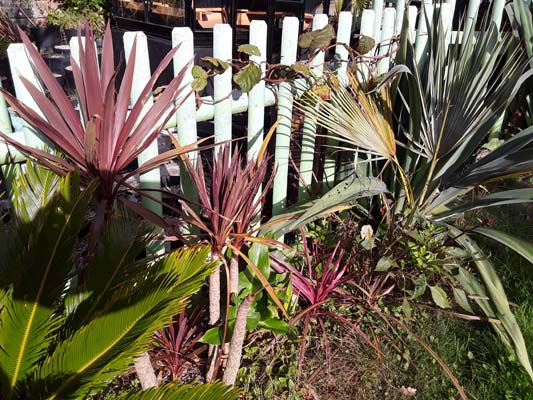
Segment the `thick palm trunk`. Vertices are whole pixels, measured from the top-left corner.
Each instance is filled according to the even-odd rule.
[[[142,390],[146,390],[150,388],[158,386],[157,378],[154,371],[148,352],[145,352],[135,358],[134,363],[135,370],[141,384]]]
[[[212,327],[216,325],[220,319],[220,266],[219,264],[209,278],[209,325]],[[216,366],[219,350],[219,346],[209,345],[209,349],[208,353],[209,357],[209,366],[206,375],[206,381],[210,382],[214,381],[216,377],[215,374]],[[219,261],[219,256],[213,255],[213,261]]]
[[[241,361],[243,344],[246,334],[246,322],[249,311],[254,300],[254,295],[249,295],[244,300],[239,307],[231,340],[227,363],[223,378],[223,382],[226,384],[231,385],[235,384]]]

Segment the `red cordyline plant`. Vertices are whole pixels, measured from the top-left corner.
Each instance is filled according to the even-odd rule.
[[[197,189],[200,213],[193,210],[185,201],[180,201],[187,214],[183,216],[186,222],[199,228],[211,246],[214,258],[220,261],[226,272],[227,280],[226,309],[229,309],[231,293],[238,294],[239,258],[243,258],[263,284],[269,295],[282,311],[286,314],[282,304],[267,279],[242,250],[245,243],[260,242],[268,245],[279,244],[273,240],[253,236],[259,224],[266,194],[272,185],[274,173],[267,178],[269,168],[269,160],[265,156],[267,144],[275,129],[275,124],[268,134],[255,160],[245,162],[236,148],[232,154],[230,143],[223,145],[214,151],[209,175],[205,173],[201,157],[196,168],[186,160],[188,172]],[[209,278],[209,322],[212,327],[220,321],[221,288],[220,267]],[[207,376],[208,380],[216,378],[221,359],[217,349],[211,349],[211,360]],[[228,311],[225,316],[223,344],[226,340]],[[231,350],[228,359],[228,365],[238,365],[240,361],[240,353],[238,353],[239,362],[233,363]],[[229,248],[232,254],[229,267],[225,255]],[[244,336],[245,329],[240,330],[236,328],[234,332],[240,331]],[[233,382],[224,380],[226,384]]]
[[[188,314],[187,310],[182,311],[176,318],[173,324],[164,329],[157,331],[153,339],[153,347],[151,353],[151,358],[157,366],[161,367],[169,373],[173,380],[179,379],[187,363],[196,364],[200,355],[207,350],[207,345],[198,342],[204,333],[200,328],[202,317],[204,313],[204,309],[198,306]]]
[[[128,178],[155,168],[167,161],[192,149],[195,145],[179,146],[148,161],[131,172],[127,172],[127,168],[157,137],[180,104],[173,104],[181,94],[193,89],[183,84],[186,68],[178,73],[149,109],[144,109],[157,79],[171,61],[178,48],[173,48],[163,59],[151,78],[144,87],[137,101],[129,107],[134,74],[136,54],[136,40],[133,45],[118,92],[115,83],[118,71],[114,64],[114,53],[110,27],[108,23],[104,36],[100,67],[95,45],[84,46],[79,32],[78,37],[80,51],[79,64],[71,57],[71,62],[76,88],[79,111],[75,108],[41,56],[25,34],[20,30],[20,35],[43,91],[23,77],[22,82],[34,99],[42,112],[43,117],[8,92],[2,91],[9,105],[38,132],[42,134],[52,149],[60,152],[65,157],[60,157],[45,151],[27,146],[0,132],[0,136],[7,142],[42,165],[63,176],[76,169],[80,170],[81,179],[86,183],[98,178],[99,185],[95,195],[99,205],[98,210],[108,212],[112,209],[114,200],[118,199],[138,213],[141,209],[121,195],[127,190],[136,190],[142,194],[147,195],[125,183]],[[94,43],[94,33],[87,25],[85,31],[85,43]]]
[[[305,355],[308,334],[313,320],[317,321],[321,331],[324,342],[328,371],[330,370],[330,349],[325,324],[325,318],[335,319],[348,326],[352,329],[380,354],[381,352],[365,333],[355,324],[340,314],[332,311],[329,306],[350,304],[352,298],[342,290],[341,286],[353,278],[347,272],[347,267],[351,261],[345,257],[344,249],[339,250],[340,243],[332,250],[323,251],[316,243],[310,247],[307,243],[304,228],[301,228],[301,233],[303,248],[303,266],[300,270],[286,260],[275,255],[271,255],[272,266],[280,273],[289,272],[294,292],[302,298],[305,308],[292,319],[291,323],[295,324],[303,319],[302,336],[302,341],[300,346],[297,379],[299,381]]]

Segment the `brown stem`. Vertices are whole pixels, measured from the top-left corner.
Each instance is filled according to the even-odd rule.
[[[232,385],[235,384],[238,370],[240,366],[242,354],[242,349],[246,332],[246,324],[247,316],[255,297],[252,295],[248,295],[241,304],[238,310],[232,337],[230,344],[230,348],[225,373],[224,371],[223,382],[228,385]]]

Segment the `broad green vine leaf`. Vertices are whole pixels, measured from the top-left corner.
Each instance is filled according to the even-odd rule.
[[[201,60],[208,64],[212,66],[216,73],[222,73],[226,71],[230,66],[230,64],[217,58],[207,56],[201,58]]]
[[[450,308],[450,303],[449,305],[448,297],[446,293],[443,289],[438,286],[429,286],[430,288],[432,298],[436,305],[443,309],[446,308]]]
[[[300,74],[305,77],[310,77],[310,67],[302,63],[295,63],[293,64],[292,65],[292,69],[299,74]]]
[[[357,52],[364,55],[371,51],[374,47],[375,45],[375,41],[372,37],[368,36],[362,36],[359,38],[359,42],[357,48]]]
[[[298,44],[301,48],[307,48],[312,53],[324,46],[328,46],[331,42],[331,41],[335,36],[335,32],[333,27],[330,23],[324,27],[324,28],[310,32],[302,34],[299,39]]]
[[[257,56],[261,56],[261,53],[258,47],[254,45],[248,44],[241,44],[236,51],[244,53],[248,55]]]
[[[318,96],[323,100],[328,101],[331,99],[331,90],[329,86],[325,84],[319,84],[312,87],[312,92]]]
[[[192,88],[196,91],[200,91],[204,89],[207,85],[208,73],[202,68],[198,66],[194,66],[192,69],[192,75],[194,79],[192,83]]]
[[[260,67],[258,65],[251,63],[237,73],[233,78],[234,82],[238,85],[243,92],[249,92],[261,79],[262,72]]]

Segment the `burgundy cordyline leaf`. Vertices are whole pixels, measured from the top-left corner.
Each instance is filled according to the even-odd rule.
[[[209,230],[210,240],[215,252],[220,252],[229,239],[235,247],[241,248],[245,241],[247,236],[251,236],[254,230],[253,223],[259,218],[266,193],[273,183],[273,173],[266,183],[264,190],[261,190],[268,168],[268,158],[263,158],[258,164],[254,161],[244,163],[237,148],[232,154],[230,143],[219,147],[218,152],[214,152],[211,167],[211,186],[207,185],[203,164],[200,158],[197,168],[193,168],[190,163],[186,164],[197,189],[200,205],[209,222]],[[201,228],[202,221],[189,217],[187,221]]]
[[[289,272],[292,285],[297,294],[301,294],[311,306],[322,303],[332,298],[336,295],[336,290],[349,278],[345,276],[346,266],[341,267],[344,255],[344,250],[338,251],[339,243],[328,257],[322,264],[322,274],[318,277],[317,267],[320,262],[318,254],[311,254],[309,247],[306,242],[305,232],[302,229],[302,239],[304,250],[305,270],[307,270],[307,276],[293,266],[287,261],[271,254],[272,265],[279,273]]]

